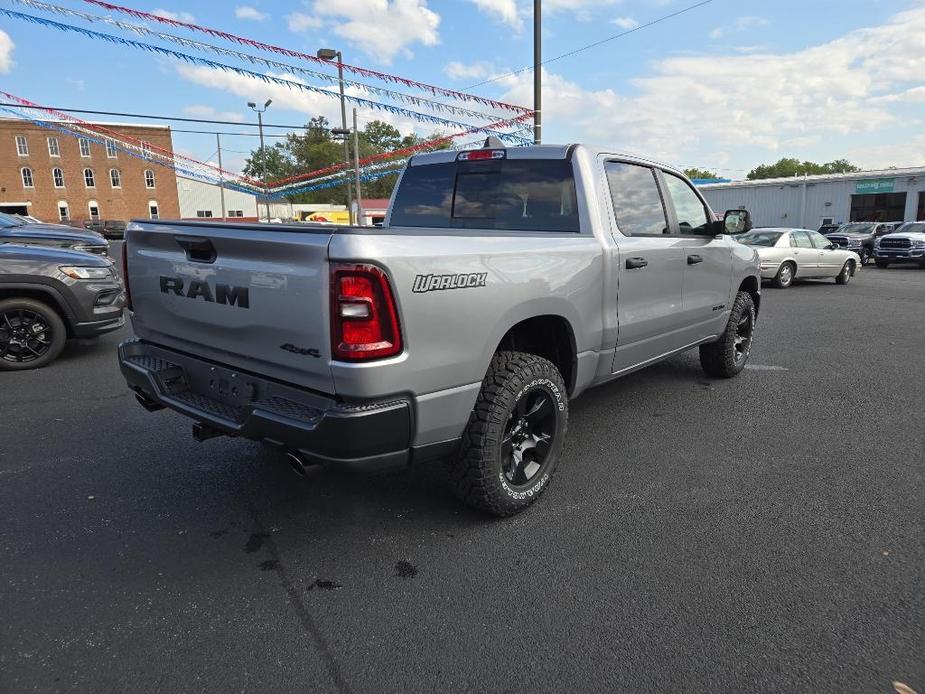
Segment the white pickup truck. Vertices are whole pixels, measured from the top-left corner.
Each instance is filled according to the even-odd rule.
[[[546,487],[561,455],[570,401],[587,389],[691,348],[699,348],[702,366],[714,377],[738,375],[749,357],[760,300],[760,270],[755,250],[728,235],[750,228],[748,213],[736,209],[717,222],[706,201],[678,170],[655,162],[579,145],[506,148],[487,145],[481,150],[436,152],[413,157],[403,170],[383,228],[135,221],[126,236],[124,268],[136,337],[119,346],[120,369],[141,403],[150,410],[167,407],[191,417],[199,440],[225,434],[266,441],[284,448],[297,468],[316,462],[404,462],[446,458],[453,488],[464,501],[496,515],[510,515],[529,505]]]

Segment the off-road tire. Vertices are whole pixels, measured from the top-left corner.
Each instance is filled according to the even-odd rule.
[[[848,259],[835,279],[836,284],[845,285],[850,281],[854,270],[852,261]]]
[[[493,357],[465,431],[459,453],[448,463],[451,485],[456,496],[470,506],[496,516],[505,517],[518,513],[534,502],[548,485],[559,458],[567,427],[568,411],[567,390],[560,372],[550,361],[532,354],[501,350]],[[555,407],[556,420],[551,445],[542,466],[523,486],[512,485],[506,477],[502,465],[501,442],[519,400],[536,390],[544,390]]]
[[[785,289],[790,287],[796,274],[796,267],[791,261],[784,261],[772,281],[773,286],[780,289]],[[785,267],[789,268],[789,274],[785,271]]]
[[[735,299],[726,328],[718,341],[700,346],[699,351],[702,368],[710,376],[728,378],[738,375],[744,368],[750,355],[756,321],[756,314],[751,294],[740,290]],[[749,320],[750,334],[741,352],[737,347],[740,324],[745,319]]]
[[[59,356],[65,345],[67,338],[67,332],[64,323],[56,311],[48,305],[40,301],[27,298],[12,298],[0,301],[0,321],[3,321],[2,316],[8,312],[20,310],[27,311],[38,314],[48,327],[50,335],[50,345],[41,356],[31,361],[21,362],[15,362],[0,358],[0,371],[17,371],[41,368],[48,365]]]
[[[890,263],[883,261],[879,260],[875,260],[875,263],[876,267],[880,269],[884,269],[888,267]]]

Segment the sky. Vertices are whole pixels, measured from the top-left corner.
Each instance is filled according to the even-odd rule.
[[[713,0],[689,12],[547,64],[543,70],[544,142],[586,142],[640,154],[680,166],[706,168],[728,178],[743,178],[752,167],[788,156],[819,161],[846,158],[865,168],[925,165],[925,0],[782,0],[775,2]],[[246,3],[172,0],[125,0],[126,5],[309,53],[326,46],[342,50],[345,62],[526,106],[532,106],[532,72],[509,73],[532,63],[532,0],[251,0]],[[158,56],[0,17],[0,88],[39,103],[60,107],[208,118],[239,122],[256,120],[245,102],[273,99],[266,122],[299,125],[319,114],[339,122],[339,102],[327,94],[312,94]],[[698,0],[543,0],[543,55],[548,60],[694,5]],[[176,150],[203,160],[215,161],[215,136],[175,133]],[[258,145],[255,137],[224,136],[225,168],[241,167],[247,153]],[[435,126],[360,108],[360,125],[377,117],[426,136]],[[96,15],[106,12],[78,0],[47,0]],[[240,132],[236,126],[173,124],[177,127]],[[9,0],[0,0],[0,7],[39,15]],[[278,74],[264,67],[247,66],[255,71]]]

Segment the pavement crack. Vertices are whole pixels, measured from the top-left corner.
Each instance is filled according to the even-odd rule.
[[[294,611],[304,629],[312,639],[333,682],[337,691],[343,694],[349,694],[350,690],[343,677],[340,666],[335,659],[324,637],[320,628],[313,618],[290,577],[288,572],[281,559],[278,547],[270,534],[263,526],[255,509],[251,507],[249,511],[254,523],[255,530],[254,535],[262,536],[262,545],[271,556],[270,560],[261,564],[262,569],[268,571],[275,571],[279,576],[281,585],[287,594]]]

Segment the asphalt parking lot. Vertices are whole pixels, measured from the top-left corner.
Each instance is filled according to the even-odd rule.
[[[894,680],[925,690],[925,269],[865,269],[845,288],[830,282],[799,282],[786,292],[767,288],[750,369],[730,382],[707,379],[692,352],[588,393],[573,404],[565,461],[545,498],[519,517],[501,521],[480,516],[457,503],[444,486],[439,465],[372,475],[323,468],[305,480],[294,475],[278,454],[251,442],[226,439],[195,443],[187,419],[169,412],[147,414],[124,389],[113,350],[129,329],[92,343],[71,344],[57,362],[44,370],[0,375],[0,691],[607,691],[700,692],[737,691],[892,692]]]

